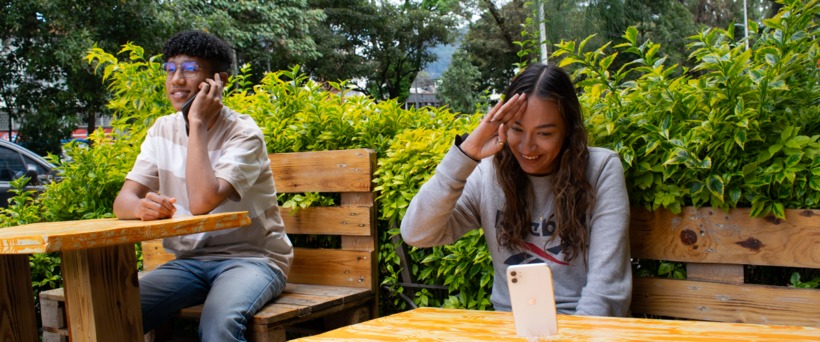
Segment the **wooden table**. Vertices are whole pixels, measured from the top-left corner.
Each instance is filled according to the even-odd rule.
[[[558,315],[558,334],[544,341],[617,341],[621,340],[638,341],[659,341],[663,340],[688,341],[820,341],[820,328],[796,326],[785,326],[669,320]],[[512,313],[506,312],[427,308],[420,308],[345,327],[318,335],[296,340],[303,342],[330,341],[479,341],[524,341],[528,340],[516,336]]]
[[[0,341],[39,341],[28,255],[33,253],[62,252],[62,270],[66,299],[66,310],[71,341],[143,341],[143,332],[137,273],[137,263],[134,243],[141,241],[239,227],[251,223],[246,212],[234,212],[152,221],[106,219],[40,223],[0,229]]]

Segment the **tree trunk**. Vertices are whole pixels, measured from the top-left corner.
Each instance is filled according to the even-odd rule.
[[[95,114],[91,113],[87,113],[86,115],[87,131],[87,135],[90,136],[92,132],[93,133],[96,128],[96,125]]]
[[[505,28],[506,24],[504,18],[500,14],[498,9],[493,2],[489,0],[485,0],[484,2],[498,27],[503,37],[506,44],[512,51],[516,51],[516,46],[515,46],[513,37],[509,34]]]
[[[707,19],[706,17],[707,15],[707,11],[706,9],[708,0],[699,0],[699,3],[696,11],[696,15],[695,19],[697,23],[706,23]]]

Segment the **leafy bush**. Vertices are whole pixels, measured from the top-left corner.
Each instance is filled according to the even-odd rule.
[[[653,209],[664,207],[678,214],[682,206],[751,207],[753,216],[772,214],[783,219],[785,208],[820,208],[820,93],[816,18],[820,12],[816,2],[787,1],[782,11],[775,17],[765,20],[762,29],[750,22],[750,32],[761,32],[750,37],[748,49],[745,40],[737,40],[733,30],[709,29],[689,38],[694,42],[688,45],[696,67],[676,74],[677,65],[666,66],[664,57],[656,55],[659,46],[649,41],[641,43],[636,28],[629,28],[623,37],[628,41],[614,47],[615,52],[607,53],[607,45],[592,52],[584,50],[586,42],[562,42],[554,55],[564,57],[559,65],[575,67],[574,76],[582,90],[581,101],[588,114],[587,124],[593,144],[608,147],[618,152],[624,161],[627,183],[633,203]],[[636,58],[617,71],[607,70],[618,53],[632,54]]]

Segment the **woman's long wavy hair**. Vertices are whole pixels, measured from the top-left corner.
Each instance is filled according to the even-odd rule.
[[[505,93],[505,98],[509,99],[516,94],[527,94],[528,98],[536,97],[558,103],[565,126],[566,136],[560,153],[555,162],[557,163],[553,177],[554,215],[556,222],[556,236],[560,237],[566,261],[574,260],[579,254],[585,256],[589,241],[588,226],[588,213],[594,204],[595,196],[586,174],[589,153],[587,132],[584,127],[580,104],[569,76],[555,65],[532,64],[513,79]],[[532,185],[527,176],[518,163],[509,146],[505,146],[494,158],[494,163],[497,170],[497,177],[506,199],[499,224],[498,240],[500,245],[509,248],[518,247],[522,249],[530,232],[531,213],[530,205],[534,199]]]

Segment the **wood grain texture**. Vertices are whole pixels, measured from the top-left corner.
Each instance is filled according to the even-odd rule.
[[[820,336],[820,329],[807,327],[754,325],[746,324],[624,318],[558,315],[558,334],[545,341],[695,341],[817,341]],[[419,308],[349,326],[321,334],[295,340],[303,342],[334,341],[394,341],[398,342],[415,341],[528,341],[516,335],[512,313],[506,312],[427,308]]]
[[[246,212],[233,212],[152,221],[103,219],[37,223],[0,229],[0,254],[25,254],[55,252],[67,250],[75,250],[132,243],[148,240],[244,226],[250,224],[250,219]]]
[[[341,201],[342,205],[367,205],[369,208],[369,232],[368,236],[341,236],[342,249],[347,250],[354,250],[374,252],[372,258],[370,258],[370,265],[371,273],[375,275],[370,278],[370,283],[369,288],[373,291],[376,298],[378,298],[380,289],[378,275],[378,262],[377,258],[378,248],[378,238],[376,216],[375,200],[376,194],[372,192],[364,192],[362,193],[345,193],[341,194]],[[375,313],[379,312],[378,304],[379,300],[373,301],[373,306],[370,310]],[[375,157],[372,162],[375,164]]]
[[[354,287],[371,289],[373,273],[372,260],[375,256],[375,251],[354,251],[330,249],[320,249],[294,248],[294,261],[288,277],[289,282],[309,284]]]
[[[287,234],[315,234],[332,235],[355,236],[371,236],[373,227],[370,222],[374,219],[373,214],[372,199],[369,204],[355,205],[346,205],[330,207],[310,207],[298,210],[293,214],[289,208],[280,208],[281,216],[284,222]]]
[[[69,333],[72,341],[140,341],[143,337],[143,331],[134,243],[128,243],[123,245],[93,248],[91,249],[62,251],[62,274],[66,284],[65,293]]]
[[[727,213],[717,209],[686,207],[680,215],[676,215],[667,210],[648,211],[642,208],[633,208],[631,213],[630,234],[632,257],[638,258],[687,262],[734,264],[820,268],[820,210],[786,210],[786,220],[780,220],[772,217],[764,218],[749,218],[750,209],[733,209]]]
[[[633,314],[648,313],[662,316],[713,321],[763,324],[776,325],[800,325],[820,327],[820,291],[813,289],[800,289],[772,286],[745,284],[724,284],[698,281],[652,278],[634,278],[633,283],[633,298],[631,308]]]
[[[704,264],[690,262],[686,264],[687,276],[687,280],[712,281],[710,282],[727,283],[740,284],[744,283],[744,269],[743,265],[728,264]]]
[[[34,296],[32,286],[28,255],[0,255],[0,341],[29,342],[39,341],[34,304]]]
[[[373,150],[365,149],[352,149],[348,150],[322,151],[290,153],[278,153],[270,154],[269,157],[278,192],[282,193],[305,192],[367,192],[372,190],[372,176],[373,168],[371,160],[375,160]]]
[[[141,242],[141,245],[143,253],[143,271],[151,271],[165,263],[174,259],[175,259],[175,254],[168,252],[164,249],[162,239],[158,239],[154,240],[149,240]]]
[[[253,321],[255,325],[270,325],[275,326],[298,318],[305,317],[336,307],[340,307],[360,302],[362,300],[366,300],[372,297],[372,292],[366,289],[336,287],[338,286],[329,286],[289,283],[283,293],[257,312]],[[202,304],[181,310],[180,316],[186,318],[199,318],[202,310]]]

